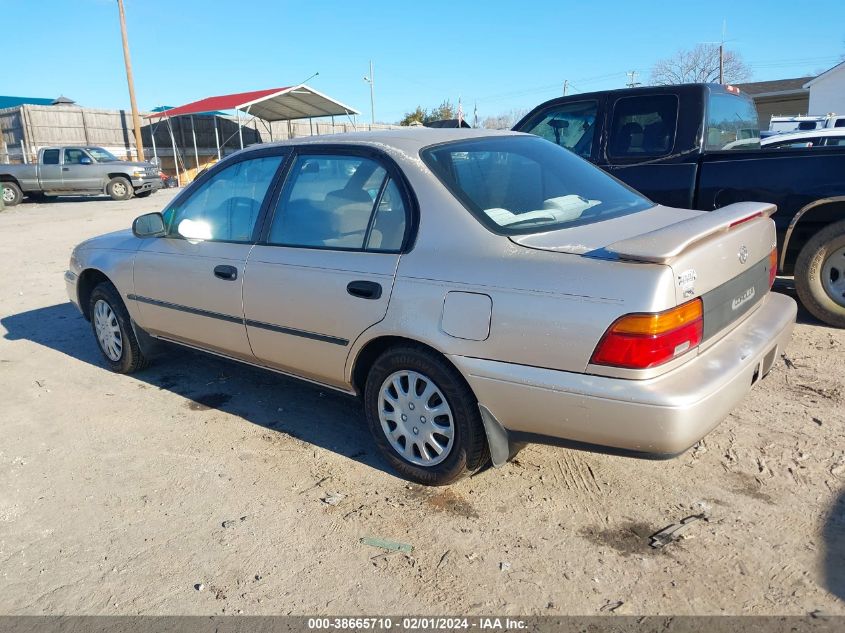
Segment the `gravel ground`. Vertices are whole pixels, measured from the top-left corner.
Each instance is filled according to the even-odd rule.
[[[371,446],[358,402],[345,396],[212,357],[177,349],[134,377],[114,375],[104,370],[89,325],[67,301],[62,277],[72,246],[90,236],[129,226],[135,215],[162,207],[172,190],[144,200],[68,199],[46,204],[23,204],[0,214],[0,250],[5,272],[0,279],[0,614],[601,614],[804,614],[815,611],[845,615],[845,332],[820,325],[803,311],[785,359],[715,431],[688,453],[669,461],[645,461],[530,445],[507,467],[486,471],[446,489],[426,489],[395,477]],[[687,525],[682,538],[659,549],[649,547],[650,535],[691,515],[703,515]],[[359,542],[369,536],[411,544],[414,551],[389,553]],[[792,293],[787,282],[778,282],[778,290]]]

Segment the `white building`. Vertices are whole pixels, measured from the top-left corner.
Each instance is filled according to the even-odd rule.
[[[842,62],[804,84],[804,88],[809,89],[809,114],[820,115],[831,113],[845,114],[845,62]]]

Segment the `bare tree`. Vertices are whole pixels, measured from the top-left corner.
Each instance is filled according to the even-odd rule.
[[[700,44],[689,50],[681,50],[671,57],[657,61],[651,71],[651,82],[656,85],[666,85],[686,83],[707,83],[719,81],[719,44]],[[725,83],[736,83],[744,81],[750,78],[752,73],[739,54],[733,51],[724,50],[723,77]]]
[[[488,117],[484,119],[481,125],[483,128],[490,129],[502,129],[507,130],[512,128],[528,111],[527,109],[513,109],[508,112],[493,116]]]

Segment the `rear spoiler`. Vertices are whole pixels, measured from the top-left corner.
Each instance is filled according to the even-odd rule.
[[[621,259],[664,264],[684,251],[691,245],[715,234],[726,231],[738,224],[760,217],[770,217],[777,209],[776,205],[768,203],[750,202],[738,202],[665,227],[630,238],[615,242],[602,249],[617,256]]]

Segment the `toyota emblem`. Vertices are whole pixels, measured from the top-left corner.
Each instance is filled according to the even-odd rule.
[[[743,244],[740,248],[738,253],[738,257],[741,264],[745,264],[748,259],[748,251],[747,247]]]

